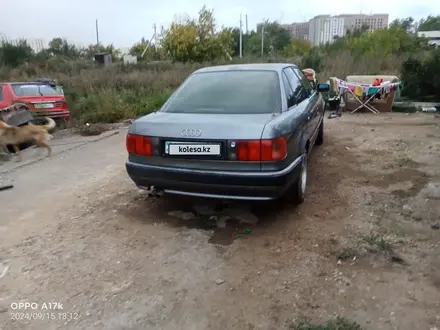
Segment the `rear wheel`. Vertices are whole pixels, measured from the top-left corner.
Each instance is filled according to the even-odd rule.
[[[307,184],[307,151],[302,156],[302,160],[300,172],[299,176],[289,189],[285,193],[283,197],[284,201],[297,205],[303,203],[305,199],[306,188]]]
[[[317,145],[322,145],[324,142],[324,119],[323,119],[320,124],[318,134],[315,143]]]

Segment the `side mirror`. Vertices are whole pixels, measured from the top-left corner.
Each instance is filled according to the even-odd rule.
[[[330,85],[328,84],[317,84],[316,90],[319,92],[328,92],[330,89]]]

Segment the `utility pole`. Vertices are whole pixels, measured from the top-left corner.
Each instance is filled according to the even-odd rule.
[[[242,16],[240,13],[240,25],[239,42],[239,57],[242,58],[242,42],[243,44],[242,35]]]
[[[246,33],[247,36],[248,34],[248,17],[246,13],[245,19]]]
[[[98,21],[96,18],[96,34],[97,46],[99,46],[99,32],[98,25]]]
[[[264,22],[262,25],[261,34],[261,55],[263,59],[264,56],[264,24],[263,26]]]
[[[154,44],[156,48],[157,45],[157,29],[156,22],[153,26],[154,32]]]

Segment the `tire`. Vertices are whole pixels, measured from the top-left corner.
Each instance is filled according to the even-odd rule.
[[[298,205],[304,202],[305,198],[307,182],[307,151],[302,156],[303,158],[301,164],[301,168],[300,173],[298,177],[291,187],[289,187],[283,196],[283,200],[292,204]]]
[[[324,142],[324,120],[323,118],[319,127],[319,131],[315,142],[315,145],[322,145]]]

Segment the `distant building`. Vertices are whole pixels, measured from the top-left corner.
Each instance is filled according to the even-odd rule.
[[[435,46],[438,47],[440,46],[440,31],[420,31],[416,33],[418,37],[424,37],[428,39],[430,44]]]
[[[344,27],[345,31],[359,29],[363,26],[368,26],[370,32],[380,29],[383,29],[388,27],[389,18],[389,14],[374,14],[370,15],[360,14],[343,14],[338,16],[344,19]]]
[[[137,64],[137,58],[138,57],[134,56],[128,54],[124,54],[122,57],[123,61],[123,63],[127,65],[130,64]]]
[[[283,24],[282,27],[283,27],[287,30],[288,30],[290,34],[293,39],[306,40],[310,39],[309,38],[309,27],[310,23],[308,22],[299,22],[301,23]]]
[[[99,63],[104,65],[105,66],[111,65],[112,63],[112,57],[111,53],[105,52],[100,52],[102,53],[98,53],[94,54],[94,59],[96,63]]]
[[[348,30],[352,30],[359,29],[363,26],[368,26],[368,31],[374,31],[378,29],[382,29],[388,26],[389,14],[375,14],[371,15],[359,14],[343,14],[335,16],[325,15],[320,15],[316,16],[309,21],[309,39],[312,45],[317,45],[332,42],[335,38],[344,36]]]

